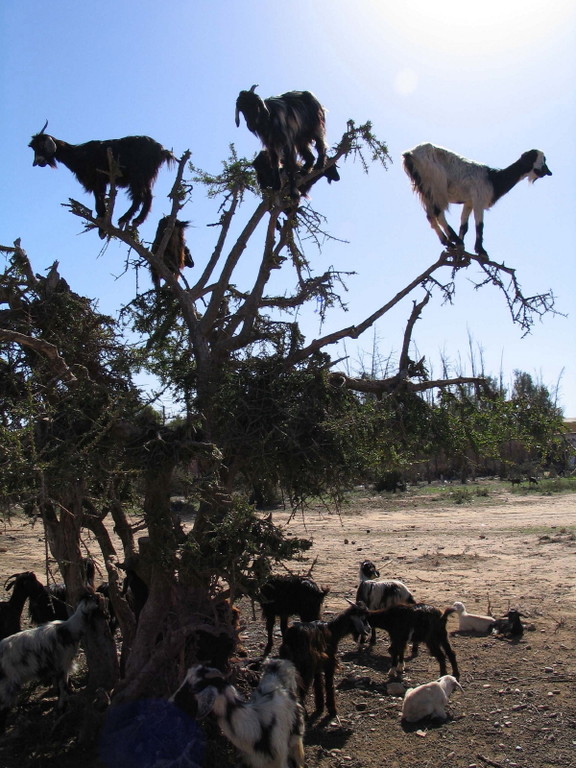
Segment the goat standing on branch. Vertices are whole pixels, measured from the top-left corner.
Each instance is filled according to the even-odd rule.
[[[152,187],[163,162],[171,163],[176,160],[172,152],[166,149],[153,139],[147,136],[132,136],[104,141],[95,140],[74,146],[44,133],[48,120],[42,130],[31,138],[29,145],[35,152],[33,165],[57,167],[57,161],[61,162],[71,170],[86,190],[94,194],[97,218],[104,218],[106,213],[105,197],[107,188],[110,183],[110,166],[108,158],[109,148],[121,174],[114,180],[117,186],[127,188],[132,205],[119,220],[118,225],[122,228],[128,223],[140,208],[140,213],[131,224],[135,227],[140,226],[145,220],[150,210],[152,201]],[[100,237],[104,239],[105,233],[100,229]]]
[[[272,176],[270,185],[274,189],[281,189],[280,168],[281,165],[288,179],[291,198],[298,199],[300,195],[295,176],[299,170],[298,155],[305,161],[301,169],[305,175],[312,167],[318,170],[326,166],[325,110],[313,94],[307,91],[291,91],[280,96],[261,99],[255,92],[256,84],[247,91],[241,91],[237,99],[235,119],[237,128],[240,124],[240,112],[244,115],[248,129],[259,137],[266,150]],[[338,180],[339,176],[335,166],[326,169],[325,174],[329,180]],[[310,147],[313,142],[317,151],[316,163]]]
[[[476,231],[475,251],[479,256],[488,257],[483,245],[483,220],[484,210],[489,209],[521,180],[527,178],[532,183],[537,179],[552,174],[546,164],[546,158],[542,152],[534,149],[523,153],[518,160],[506,168],[499,170],[469,160],[441,147],[426,143],[419,145],[403,154],[405,170],[412,182],[414,189],[420,198],[430,224],[444,246],[463,248],[470,212],[474,212]],[[458,236],[447,221],[445,215],[450,203],[463,204],[460,229]]]

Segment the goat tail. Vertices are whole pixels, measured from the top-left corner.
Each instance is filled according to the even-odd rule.
[[[403,154],[403,166],[406,173],[409,177],[412,183],[413,188],[423,202],[431,202],[429,195],[425,187],[421,176],[418,170],[415,162],[413,153],[409,151]]]
[[[439,159],[439,149],[430,145],[425,144],[403,153],[403,166],[405,171],[412,183],[413,189],[420,199],[428,215],[438,216],[449,208],[448,182],[445,169]]]
[[[442,623],[445,628],[446,626],[448,617],[452,614],[457,612],[456,608],[450,607],[445,610],[442,615],[441,618]]]
[[[161,155],[161,162],[166,162],[169,167],[178,162],[178,158],[175,156],[171,150],[163,149]]]

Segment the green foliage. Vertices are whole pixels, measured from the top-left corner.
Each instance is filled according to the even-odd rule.
[[[538,485],[530,485],[526,480],[519,485],[510,486],[510,492],[514,494],[519,494],[524,495],[528,492],[536,492],[543,495],[549,495],[563,493],[572,493],[576,492],[576,477],[572,476],[566,477],[557,476],[555,477],[542,477],[538,479]]]
[[[287,370],[281,357],[273,356],[268,358],[249,358],[222,373],[219,389],[215,397],[212,424],[225,457],[224,464],[234,463],[248,479],[254,482],[266,479],[283,487],[294,504],[301,503],[308,497],[330,494],[337,499],[343,489],[363,476],[374,459],[375,419],[372,407],[361,404],[354,395],[329,383],[325,356],[316,356],[300,368]]]
[[[278,562],[292,559],[312,547],[312,541],[302,538],[285,538],[283,531],[275,526],[269,519],[259,518],[252,507],[236,498],[224,517],[215,524],[211,524],[199,542],[192,533],[182,549],[180,574],[184,581],[207,583],[215,590],[221,578],[228,583],[233,591],[245,589],[250,580],[258,576],[258,563],[267,560]]]
[[[82,483],[88,493],[95,493],[110,481],[107,473],[117,470],[119,457],[113,430],[118,420],[136,412],[141,406],[136,391],[130,384],[131,357],[129,351],[120,340],[113,320],[95,311],[91,301],[72,292],[54,269],[44,278],[38,278],[30,284],[27,280],[28,274],[15,254],[4,273],[0,275],[0,285],[18,297],[19,309],[5,313],[4,323],[27,336],[53,345],[77,379],[66,383],[56,374],[50,359],[10,340],[0,343],[0,406],[0,488],[5,505],[18,500],[26,502],[39,494],[40,487],[46,499],[56,498],[68,488]]]

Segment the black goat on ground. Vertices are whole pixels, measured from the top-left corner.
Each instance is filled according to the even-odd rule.
[[[338,665],[337,654],[339,642],[348,635],[365,635],[371,630],[366,620],[370,612],[362,603],[354,604],[329,621],[315,621],[307,623],[296,622],[286,630],[279,652],[280,657],[293,661],[300,676],[300,700],[304,702],[310,686],[314,681],[315,713],[320,714],[324,708],[324,688],[328,713],[332,717],[337,716],[334,688],[334,674]]]
[[[66,586],[62,583],[56,583],[45,586],[34,576],[36,585],[29,584],[29,613],[31,620],[34,624],[39,625],[55,620],[65,621],[71,614],[73,609],[69,603]],[[83,581],[85,586],[94,589],[95,567],[92,558],[82,558],[81,565],[83,573]]]
[[[413,656],[417,656],[419,643],[425,643],[431,654],[437,659],[440,669],[440,676],[447,675],[446,655],[450,661],[453,676],[459,680],[459,672],[455,654],[449,642],[446,626],[448,616],[455,612],[455,608],[448,608],[443,613],[435,607],[422,603],[411,605],[398,604],[384,610],[368,611],[367,619],[371,627],[385,629],[390,637],[391,673],[401,677],[404,669],[404,657],[406,646],[410,640],[413,644]]]
[[[75,146],[44,133],[48,120],[42,130],[31,138],[29,145],[35,152],[33,165],[57,167],[57,161],[61,162],[71,170],[86,191],[94,193],[97,218],[104,218],[106,212],[105,197],[110,180],[109,175],[110,171],[108,153],[109,148],[121,174],[115,180],[116,186],[126,188],[133,204],[119,220],[118,224],[121,228],[128,223],[140,208],[140,213],[132,223],[135,228],[142,224],[150,211],[152,200],[152,188],[162,163],[175,161],[174,155],[148,136],[132,136],[104,141],[96,140],[76,145]],[[99,230],[100,237],[105,238],[104,230]]]
[[[319,619],[324,598],[329,591],[327,587],[320,588],[311,578],[297,575],[273,575],[261,586],[256,597],[261,606],[267,629],[267,642],[264,652],[264,656],[269,654],[273,645],[273,633],[276,615],[280,617],[281,634],[284,638],[288,624],[288,618],[293,615],[298,615],[303,622],[311,622]]]
[[[0,640],[11,635],[21,631],[21,617],[26,599],[44,592],[44,588],[38,581],[34,573],[29,571],[24,573],[15,574],[7,579],[4,586],[5,590],[12,593],[8,601],[0,602]]]
[[[180,274],[184,267],[193,267],[194,263],[185,241],[185,230],[188,226],[189,222],[177,220],[174,221],[174,227],[163,254],[163,260],[168,269],[176,276]],[[160,246],[170,220],[170,216],[165,216],[159,221],[154,241],[151,247],[152,253],[156,255]],[[160,286],[160,277],[155,269],[151,265],[150,269],[151,277],[155,290],[158,291]]]
[[[513,638],[521,638],[524,632],[524,627],[521,621],[521,619],[524,615],[516,610],[509,610],[506,615],[502,618],[494,620],[493,631],[495,634]]]
[[[241,91],[237,99],[235,119],[237,127],[240,123],[240,112],[244,115],[248,129],[260,139],[268,153],[272,175],[272,189],[281,188],[280,169],[281,165],[288,178],[291,198],[297,199],[300,195],[295,177],[298,171],[298,155],[303,159],[302,172],[307,173],[313,166],[317,169],[323,168],[326,162],[327,146],[325,136],[325,110],[313,94],[307,91],[291,91],[276,97],[261,99],[255,92],[256,84],[247,91]],[[315,144],[317,152],[316,163],[310,145]]]

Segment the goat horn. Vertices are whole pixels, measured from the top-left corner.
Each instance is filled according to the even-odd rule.
[[[39,133],[39,134],[43,134],[45,130],[47,127],[48,123],[48,119],[47,119],[43,127]]]
[[[257,85],[259,84],[253,84],[249,90],[250,92],[254,93],[255,89],[260,86]]]

